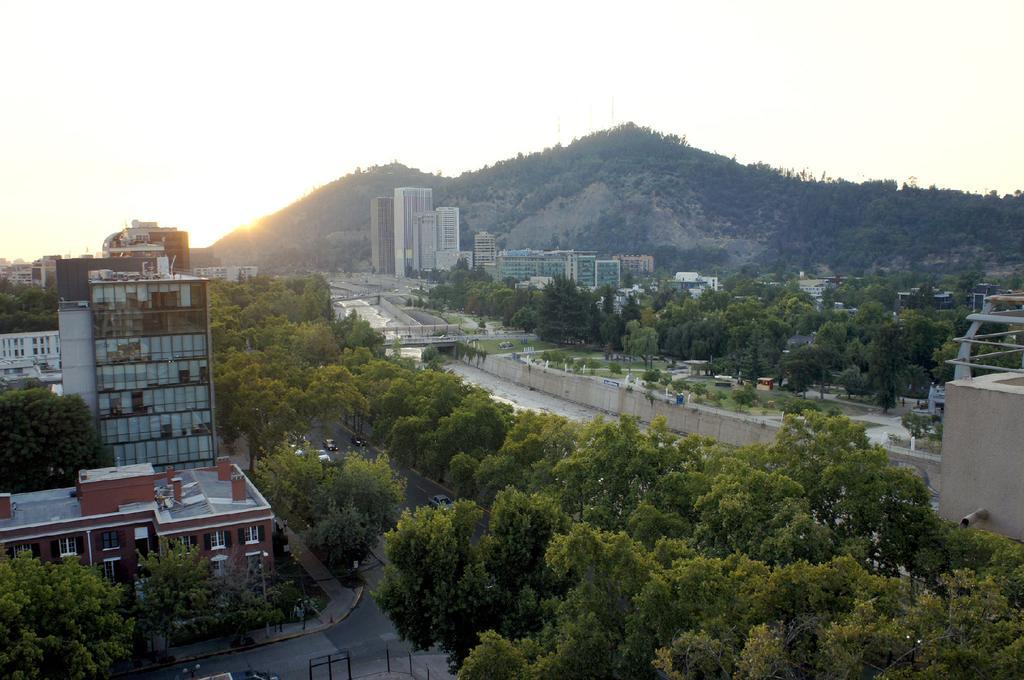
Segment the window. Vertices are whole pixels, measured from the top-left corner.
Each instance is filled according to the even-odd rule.
[[[121,558],[111,558],[109,559],[105,559],[103,563],[103,571],[104,577],[111,581],[118,581],[118,564]]]
[[[227,559],[222,556],[221,557],[213,558],[210,563],[212,571],[215,576],[223,576],[226,572]]]
[[[103,550],[112,550],[120,548],[120,539],[119,532],[115,531],[104,531],[101,537]]]
[[[13,556],[17,556],[28,551],[33,557],[39,557],[40,554],[39,543],[32,543],[30,544],[22,544],[14,545],[12,549]]]
[[[197,544],[196,536],[191,535],[177,537],[175,540],[188,549],[194,548]]]
[[[242,543],[249,544],[259,543],[264,540],[265,533],[263,525],[254,525],[238,529],[239,539]]]
[[[229,531],[217,531],[204,534],[204,547],[208,550],[225,549],[231,547],[231,537]]]
[[[78,539],[74,537],[62,538],[57,541],[58,545],[58,553],[60,557],[71,556],[75,556],[79,554],[78,547]]]

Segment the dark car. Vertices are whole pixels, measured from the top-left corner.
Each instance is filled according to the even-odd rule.
[[[359,447],[363,447],[367,445],[367,440],[363,437],[361,435],[353,434],[351,438],[351,443],[355,446]]]
[[[325,439],[322,443],[322,448],[328,450],[326,451],[335,452],[339,450],[339,449],[334,439]]]
[[[451,499],[445,495],[436,495],[429,499],[429,506],[436,508],[451,508],[453,504]]]

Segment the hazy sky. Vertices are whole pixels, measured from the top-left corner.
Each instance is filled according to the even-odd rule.
[[[0,2],[0,256],[23,258],[98,250],[104,237],[135,216],[187,229],[199,247],[354,169],[396,160],[423,170],[455,174],[628,120],[687,137],[693,145],[731,156],[854,179],[917,177],[920,184],[1005,193],[1024,187],[1023,1],[855,1],[587,2],[278,2]]]

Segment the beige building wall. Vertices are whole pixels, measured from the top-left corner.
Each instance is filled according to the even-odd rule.
[[[971,526],[999,533],[1017,540],[1024,538],[1024,375],[1012,373],[997,373],[946,383],[945,415],[941,472],[943,482],[940,498],[940,516],[956,522],[979,509],[988,510],[988,517],[971,522]]]

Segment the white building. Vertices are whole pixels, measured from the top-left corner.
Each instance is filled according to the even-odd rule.
[[[246,265],[248,266],[232,266],[198,267],[193,270],[194,275],[202,278],[226,280],[235,282],[239,282],[254,278],[258,275],[258,266]]]
[[[59,331],[44,331],[13,333],[0,335],[0,359],[31,359],[48,368],[56,370],[60,370],[60,344]]]
[[[433,212],[432,190],[427,188],[401,187],[394,190],[394,225],[395,277],[405,277],[407,269],[420,270],[415,241],[419,239],[414,236],[416,223],[415,215]]]
[[[455,268],[459,260],[465,260],[468,268],[473,269],[473,251],[445,250],[443,251],[438,251],[435,256],[435,268],[438,270],[449,271]]]
[[[473,262],[474,266],[482,266],[495,263],[497,254],[495,236],[486,231],[482,231],[474,235],[474,252]]]
[[[692,297],[697,298],[706,290],[710,290],[715,291],[719,290],[719,281],[718,277],[704,276],[697,272],[677,272],[674,277],[674,284],[678,289],[688,291]]]
[[[437,215],[437,251],[458,251],[460,246],[460,216],[458,207],[438,207],[435,211]]]
[[[815,278],[813,279],[803,278],[798,279],[798,286],[800,291],[807,294],[816,301],[820,303],[826,290],[834,287],[833,282],[827,279],[821,279]]]

